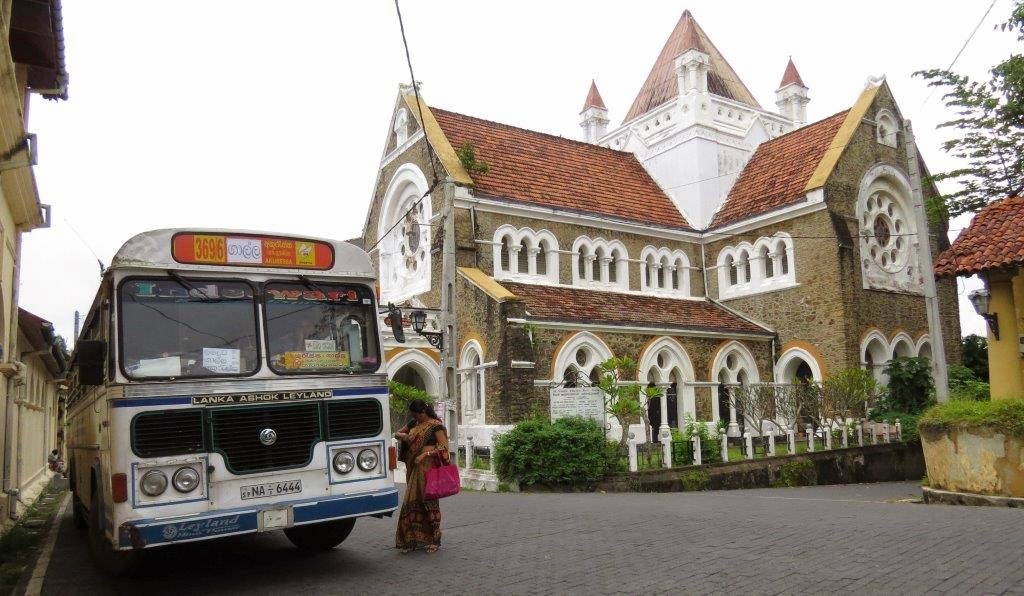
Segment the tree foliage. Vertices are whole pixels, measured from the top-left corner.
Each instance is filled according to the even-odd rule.
[[[933,215],[957,215],[976,211],[991,201],[1024,193],[1024,55],[1014,53],[993,68],[988,81],[978,81],[945,69],[930,69],[914,73],[928,82],[928,86],[946,89],[943,99],[956,116],[938,126],[955,131],[956,136],[943,143],[943,150],[965,163],[962,167],[931,176],[934,181],[950,180],[959,183],[959,189],[930,201],[929,207]],[[1018,41],[1024,41],[1024,0],[1018,0],[1008,21],[999,26],[1004,30],[1016,31]]]
[[[629,439],[628,434],[629,425],[642,420],[646,427],[650,425],[645,404],[652,399],[660,399],[660,389],[642,386],[632,379],[636,378],[636,362],[628,356],[610,358],[598,365],[599,378],[597,385],[603,393],[606,412],[615,418],[622,429],[622,436],[620,440],[620,447],[624,447]]]
[[[886,406],[888,410],[920,414],[927,406],[934,386],[931,371],[931,363],[927,358],[913,357],[895,357],[885,365],[884,371],[889,376],[887,401]]]
[[[970,369],[978,380],[985,381],[989,380],[988,347],[986,338],[978,335],[972,334],[961,339],[961,346],[962,362],[964,366]]]

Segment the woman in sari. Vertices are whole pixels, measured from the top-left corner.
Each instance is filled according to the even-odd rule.
[[[425,500],[426,471],[435,466],[438,460],[447,461],[449,457],[448,448],[448,439],[445,427],[430,405],[421,400],[413,400],[408,407],[414,419],[396,433],[396,437],[403,442],[406,468],[406,489],[396,532],[396,547],[406,553],[422,547],[429,553],[436,552],[440,548],[441,532],[441,517],[438,500]]]

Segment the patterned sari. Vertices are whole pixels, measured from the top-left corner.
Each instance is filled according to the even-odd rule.
[[[429,420],[412,428],[407,438],[406,489],[396,532],[396,548],[410,549],[433,545],[439,545],[441,540],[441,516],[438,500],[423,500],[426,483],[425,475],[427,470],[435,466],[437,457],[433,456],[426,457],[417,465],[414,459],[425,450],[433,450],[436,444],[435,433],[440,430],[445,432],[445,428],[439,421]]]

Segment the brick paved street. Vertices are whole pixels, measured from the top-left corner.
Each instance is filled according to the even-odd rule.
[[[100,593],[210,593],[280,594],[377,593],[705,593],[735,591],[755,593],[840,592],[871,593],[1024,593],[1024,510],[931,506],[898,502],[901,498],[920,497],[920,489],[911,483],[675,494],[515,494],[465,493],[444,502],[445,541],[441,553],[401,555],[391,547],[395,520],[363,520],[341,548],[312,558],[295,552],[280,532],[153,551],[142,578],[114,581],[96,573],[88,557],[84,538],[73,529],[68,513],[43,587],[43,594]]]

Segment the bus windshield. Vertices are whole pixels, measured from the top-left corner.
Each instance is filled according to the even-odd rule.
[[[120,291],[120,319],[122,338],[122,359],[125,374],[132,379],[163,378],[191,378],[251,375],[257,371],[259,363],[254,293],[252,286],[243,282],[215,280],[153,278],[149,279],[131,279],[122,284]]]
[[[264,301],[269,365],[273,371],[282,374],[309,374],[333,372],[356,373],[376,372],[379,362],[375,314],[371,290],[366,286],[311,283],[267,282],[264,288]]]

